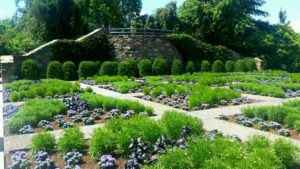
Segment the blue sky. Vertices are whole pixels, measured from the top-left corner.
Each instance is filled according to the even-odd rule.
[[[300,7],[300,0],[266,0],[266,4],[261,8],[266,11],[270,14],[267,18],[263,18],[263,20],[267,20],[271,23],[278,23],[278,12],[279,12],[281,8],[287,11],[288,19],[291,23],[290,23],[293,28],[298,32],[300,32],[300,13],[298,8]],[[0,18],[2,18],[9,17],[13,15],[16,7],[15,6],[15,0],[0,0]],[[154,13],[155,9],[161,7],[162,7],[167,3],[171,1],[172,0],[142,0],[143,2],[143,8],[142,13]],[[185,0],[177,0],[178,6],[180,6],[184,1]]]

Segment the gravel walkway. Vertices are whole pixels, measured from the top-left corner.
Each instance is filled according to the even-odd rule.
[[[252,104],[226,107],[215,108],[206,110],[202,110],[193,112],[189,112],[181,110],[150,101],[148,101],[134,97],[140,94],[122,94],[108,90],[99,88],[96,86],[91,86],[95,93],[116,98],[135,100],[145,105],[153,107],[156,116],[152,117],[154,119],[160,119],[164,111],[169,110],[176,110],[190,115],[198,118],[202,120],[206,130],[218,129],[226,135],[235,135],[239,136],[243,141],[254,135],[263,135],[273,140],[275,139],[282,138],[289,140],[300,147],[300,141],[295,140],[290,138],[281,136],[258,130],[252,128],[248,128],[240,125],[216,119],[220,114],[228,115],[232,115],[237,113],[241,113],[241,108],[249,106],[277,105],[288,100],[261,96],[245,94],[242,96],[247,96],[254,100],[258,100],[258,102]],[[6,137],[4,138],[4,142],[5,152],[22,149],[29,148],[30,140],[34,134],[30,134],[28,135],[18,135]],[[84,126],[80,128],[85,134],[85,138],[87,139],[91,138],[91,134],[94,129],[103,125],[94,125],[90,126]],[[52,132],[58,139],[61,135],[63,130],[57,130]],[[90,85],[82,84],[81,83],[81,87],[84,88],[88,87]],[[292,99],[297,99],[296,97]]]

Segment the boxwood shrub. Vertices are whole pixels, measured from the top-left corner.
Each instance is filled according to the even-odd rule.
[[[211,65],[209,61],[205,60],[203,62],[202,60],[201,67],[201,72],[210,72],[211,70]]]
[[[234,70],[236,71],[234,72],[245,72],[246,70],[246,65],[244,60],[239,59],[239,60],[236,61]]]
[[[228,72],[233,72],[234,70],[234,62],[230,60],[231,61],[227,61],[225,65],[225,71]]]
[[[64,63],[62,67],[64,74],[64,79],[70,81],[76,80],[78,79],[76,66],[75,65],[72,61],[68,61],[64,62]]]
[[[78,72],[79,78],[83,78],[85,79],[89,77],[92,77],[97,74],[98,71],[100,66],[100,62],[92,61],[82,61],[81,63],[80,61]]]
[[[22,76],[25,79],[31,80],[35,80],[39,79],[39,71],[40,73],[37,62],[31,59],[28,59],[22,62],[21,70]]]
[[[186,70],[186,72],[191,74],[195,72],[196,70],[196,69],[195,65],[193,61],[188,61],[186,64],[185,72]]]
[[[136,62],[134,60],[130,59],[129,59],[125,61],[123,61],[121,62],[118,67],[118,75],[121,76],[136,77],[138,75],[138,71]]]
[[[171,70],[171,74],[174,75],[179,75],[183,74],[184,70],[184,67],[182,61],[178,59],[175,59],[172,63]]]
[[[167,75],[169,72],[169,67],[167,63],[164,59],[158,58],[156,59],[155,59],[152,65],[152,71],[154,75]]]
[[[254,59],[248,59],[247,61],[246,59],[245,66],[246,64],[246,69],[248,72],[252,72],[256,70],[257,70],[257,68],[256,63]]]
[[[219,73],[226,71],[225,70],[223,62],[221,60],[217,60],[213,62],[215,63],[212,64],[212,72]]]
[[[56,61],[52,61],[48,64],[47,69],[47,78],[58,79],[63,79],[64,77],[63,69],[62,68],[62,64],[60,62]]]
[[[100,71],[100,75],[102,76],[106,75],[110,76],[117,75],[118,73],[118,68],[119,64],[117,62],[113,61],[105,61],[101,66]]]
[[[139,62],[138,66],[139,74],[140,77],[148,76],[152,75],[152,64],[150,60],[148,59],[143,59]]]

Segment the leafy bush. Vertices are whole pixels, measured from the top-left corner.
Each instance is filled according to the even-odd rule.
[[[78,128],[67,128],[69,129],[65,129],[63,134],[61,138],[59,139],[58,144],[58,151],[63,155],[70,151],[83,152],[84,146],[84,133]]]
[[[234,84],[230,85],[230,88],[233,89],[241,89],[243,91],[249,92],[253,94],[257,94],[274,97],[283,98],[284,96],[284,92],[280,87],[272,86],[264,84],[252,83],[242,83],[238,84]]]
[[[245,142],[245,146],[248,151],[253,151],[259,149],[263,149],[270,148],[271,144],[270,139],[269,141],[266,137],[258,135],[257,135],[255,136],[254,136],[250,138]]]
[[[182,61],[178,59],[175,59],[172,63],[171,70],[171,74],[174,75],[179,75],[183,74],[184,70],[184,67]]]
[[[194,168],[192,163],[190,159],[185,150],[179,148],[175,148],[168,151],[168,153],[164,155],[161,155],[158,159],[158,166],[163,169],[192,169]]]
[[[113,86],[117,88],[117,90],[121,93],[127,93],[131,90],[136,88],[140,86],[140,84],[136,82],[128,81],[124,82],[115,82],[114,81]]]
[[[165,92],[168,97],[171,97],[175,92],[175,85],[169,84],[168,83],[165,87]]]
[[[186,115],[182,113],[174,111],[166,111],[159,122],[165,134],[166,134],[172,138],[174,139],[178,139],[182,130],[183,126],[189,126],[191,129],[191,134],[194,135],[200,135],[203,133],[202,128],[203,124],[202,124],[201,120],[198,119],[188,115]]]
[[[256,70],[257,70],[257,68],[256,63],[254,59],[248,59],[247,61],[246,59],[245,66],[246,64],[246,69],[248,72],[252,72]]]
[[[234,70],[234,62],[230,60],[231,61],[227,61],[225,65],[225,71],[228,72],[233,72]]]
[[[22,62],[21,70],[22,76],[24,79],[35,80],[39,79],[39,71],[40,73],[37,62],[33,60],[29,59],[26,60]]]
[[[274,144],[274,149],[277,156],[285,166],[287,168],[291,167],[289,165],[296,160],[295,158],[299,152],[299,148],[297,147],[292,143],[288,141],[281,139],[277,140],[276,140]]]
[[[234,67],[235,72],[245,72],[246,70],[246,66],[245,61],[240,59],[241,60],[236,61],[235,66],[234,65],[235,69]]]
[[[60,62],[56,61],[53,61],[49,63],[47,67],[47,78],[58,79],[63,79],[64,77],[63,71],[62,68],[62,64]]]
[[[195,72],[196,70],[196,68],[194,62],[190,61],[189,60],[186,64],[186,69],[185,70],[186,72],[191,74]]]
[[[139,76],[141,77],[148,76],[152,75],[152,64],[150,60],[148,59],[143,59],[139,62],[138,66],[139,72]]]
[[[52,154],[54,152],[56,144],[56,141],[54,135],[50,133],[46,133],[47,132],[43,133],[39,133],[32,137],[30,145],[30,150],[32,154],[36,154],[39,151],[44,151],[50,153],[48,154]]]
[[[102,155],[109,154],[115,150],[116,148],[116,134],[106,128],[98,128],[93,131],[91,140],[90,141],[89,150],[89,154],[93,160],[98,160]]]
[[[128,81],[128,77],[126,76],[96,76],[93,78],[96,84],[107,83],[112,82],[127,81]]]
[[[155,59],[152,65],[152,71],[154,75],[167,75],[169,73],[168,66],[167,62],[164,59],[158,58],[156,59]]]
[[[125,61],[123,61],[119,64],[118,69],[118,75],[121,76],[135,77],[138,76],[138,72],[137,65],[135,61],[131,59]]]
[[[201,72],[210,72],[211,70],[211,63],[210,65],[209,61],[205,60],[203,62],[202,60],[201,67]]]
[[[151,91],[148,87],[144,87],[143,90],[143,94],[145,95],[149,95]]]
[[[212,72],[218,73],[226,71],[224,69],[224,65],[222,61],[218,60],[217,60],[213,63],[212,68]]]
[[[300,134],[300,120],[298,120],[294,122],[294,127],[296,131]]]
[[[162,91],[161,87],[158,87],[156,88],[151,91],[151,95],[152,97],[156,97],[162,94],[163,91]]]
[[[39,121],[44,120],[52,120],[54,116],[66,112],[67,108],[63,102],[59,100],[38,99],[32,99],[34,100],[29,100],[25,102],[24,106],[23,106],[19,109],[17,113],[15,113],[11,120],[9,122],[7,126],[8,131],[11,133],[17,133],[19,129],[23,127],[25,125],[30,125],[33,127],[37,127]]]
[[[85,79],[89,77],[92,77],[97,74],[98,70],[100,66],[100,62],[90,61],[81,61],[79,65],[78,73],[79,77],[79,78],[83,78]]]
[[[76,68],[75,64],[71,61],[68,61],[64,62],[64,63],[62,67],[62,69],[64,73],[64,79],[70,81],[77,80],[77,76],[78,77],[76,72]]]
[[[105,61],[101,66],[100,71],[100,75],[102,76],[106,75],[110,76],[117,75],[118,73],[118,68],[119,64],[117,62],[113,61]]]
[[[93,91],[92,87],[88,86],[89,87],[86,87],[84,91],[88,93],[92,93]]]
[[[191,157],[191,161],[192,161],[195,167],[196,168],[200,168],[203,166],[204,162],[210,158],[212,154],[211,150],[211,146],[212,144],[203,138],[198,138],[198,139],[194,141],[189,143],[189,153]]]

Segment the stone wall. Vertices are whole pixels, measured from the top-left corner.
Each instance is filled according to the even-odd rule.
[[[108,38],[111,43],[114,44],[115,49],[114,51],[115,59],[118,61],[127,60],[125,59],[132,58],[138,61],[144,58],[154,59],[160,57],[165,59],[169,62],[170,62],[175,58],[181,58],[181,55],[179,51],[165,38],[158,36],[154,36],[132,35],[109,35]]]

